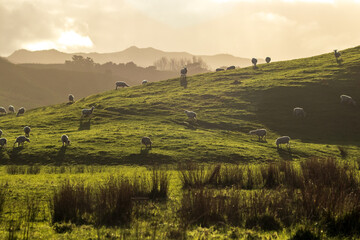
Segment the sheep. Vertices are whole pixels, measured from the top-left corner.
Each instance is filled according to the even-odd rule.
[[[181,76],[185,76],[187,73],[187,67],[186,66],[182,69],[181,70],[180,72]]]
[[[266,57],[265,61],[267,62],[265,63],[270,63],[271,62],[271,58],[270,57]]]
[[[218,68],[217,67],[216,72],[223,71],[225,70],[222,68]]]
[[[25,126],[24,128],[24,132],[26,137],[29,137],[31,129],[29,126]]]
[[[13,105],[9,105],[8,110],[10,111],[8,112],[15,113],[15,109]]]
[[[258,67],[256,66],[258,61],[256,58],[252,58],[252,61],[251,59],[253,66],[254,64],[254,69]]]
[[[70,143],[70,141],[68,136],[64,134],[65,135],[62,135],[61,139],[63,146],[71,144]]]
[[[7,113],[5,108],[4,107],[0,107],[0,113],[6,115],[6,113]]]
[[[7,144],[7,139],[5,138],[0,138],[0,146],[3,147]]]
[[[19,148],[20,145],[24,145],[24,141],[25,143],[26,141],[30,143],[30,142],[29,138],[28,138],[24,136],[21,136],[17,137],[17,138],[14,144],[14,146],[17,142]]]
[[[116,89],[117,91],[118,87],[123,87],[121,88],[128,87],[130,86],[125,82],[121,81],[117,81],[116,84]]]
[[[17,117],[18,116],[21,114],[24,114],[26,110],[24,109],[26,108],[22,107],[18,109]]]
[[[306,117],[306,113],[303,108],[297,107],[296,106],[293,110],[293,116],[298,117],[306,118],[304,117]]]
[[[149,82],[147,80],[143,80],[142,83],[142,85],[147,84]]]
[[[226,70],[231,70],[235,69],[235,66],[229,66],[229,68],[228,66]]]
[[[280,145],[283,144],[287,144],[287,147],[290,148],[290,137],[288,136],[284,136],[277,138],[275,143],[276,143],[278,149]]]
[[[185,110],[184,112],[185,112],[189,119],[198,120],[196,118],[197,114],[195,112],[191,111],[189,111]]]
[[[341,55],[341,53],[336,50],[334,50],[334,55],[336,59],[337,61],[338,59]]]
[[[152,142],[150,138],[148,137],[144,137],[141,139],[141,143],[145,145],[147,149],[147,147],[149,144],[151,149]]]
[[[74,101],[74,95],[73,94],[69,94],[68,98],[70,103],[73,103]]]
[[[91,109],[83,109],[82,112],[82,117],[90,116],[93,112],[93,110],[96,108],[93,106],[92,105]]]
[[[266,129],[255,129],[257,130],[253,130],[249,131],[249,132],[250,135],[254,135],[258,136],[258,137],[259,142],[261,138],[261,140],[266,140],[266,137],[267,133]]]
[[[1,137],[3,132],[2,131],[0,128],[0,137]]]
[[[353,100],[351,96],[345,95],[341,95],[340,97],[341,103],[352,104],[350,105],[356,106],[356,102]]]

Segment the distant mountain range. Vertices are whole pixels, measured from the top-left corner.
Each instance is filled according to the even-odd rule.
[[[179,59],[192,59],[194,56],[201,57],[212,70],[224,66],[229,66],[233,65],[239,67],[251,66],[251,59],[247,58],[236,57],[228,54],[206,55],[195,55],[185,52],[167,52],[151,48],[140,48],[133,46],[131,47],[119,52],[107,53],[66,53],[55,50],[30,51],[22,49],[16,51],[7,58],[11,63],[27,63],[50,64],[56,64],[63,63],[67,60],[71,60],[73,55],[79,55],[92,58],[94,62],[102,64],[107,62],[120,63],[134,62],[136,64],[143,67],[152,66],[155,61],[163,57],[170,59],[172,58]],[[265,59],[258,59],[259,63],[263,63]]]

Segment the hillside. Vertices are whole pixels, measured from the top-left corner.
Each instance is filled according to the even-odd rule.
[[[340,104],[339,94],[348,94],[360,102],[360,46],[342,51],[343,61],[342,65],[337,64],[332,53],[303,59],[259,65],[258,69],[248,68],[198,75],[189,77],[188,89],[181,89],[178,78],[119,90],[112,90],[84,98],[71,105],[65,103],[47,107],[38,108],[27,112],[25,116],[17,117],[9,115],[0,117],[0,128],[10,143],[7,149],[0,151],[2,163],[66,163],[132,164],[169,163],[187,160],[234,162],[264,161],[280,159],[290,159],[294,160],[314,156],[329,156],[340,157],[339,145],[343,147],[348,159],[356,159],[359,153],[360,117],[359,108]],[[25,125],[31,126],[31,143],[16,149],[11,146],[17,136],[21,134]],[[277,137],[285,134],[292,138],[292,152],[283,149],[277,150],[274,142]],[[269,130],[267,142],[258,142],[255,138],[248,135],[248,131],[257,128],[265,128]],[[303,107],[308,115],[306,119],[295,119],[292,115],[292,109],[298,106]],[[183,109],[195,111],[199,115],[197,124],[188,123]],[[141,148],[140,142],[141,136],[150,136],[154,142],[152,150]],[[80,118],[81,109],[96,106],[91,120]],[[68,148],[61,148],[60,136],[67,133],[73,143]],[[238,79],[242,84],[231,84]]]
[[[6,58],[13,63],[27,63],[50,64],[56,64],[63,63],[67,60],[71,60],[73,55],[79,55],[92,58],[96,62],[102,64],[107,62],[122,63],[133,62],[140,66],[147,67],[152,66],[155,61],[163,57],[170,59],[172,58],[179,59],[191,59],[195,56],[200,57],[208,64],[210,68],[215,69],[221,66],[228,66],[233,65],[243,67],[250,66],[252,61],[248,58],[242,58],[233,56],[228,54],[208,55],[201,55],[199,56],[184,52],[167,52],[151,48],[140,48],[133,46],[122,51],[110,53],[65,53],[55,50],[30,51],[22,49],[15,52]],[[265,61],[263,59],[259,59],[259,64]]]

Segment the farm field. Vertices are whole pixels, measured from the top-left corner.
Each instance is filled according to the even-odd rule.
[[[179,78],[134,87],[108,91],[81,99],[72,104],[66,103],[33,109],[18,117],[14,114],[0,115],[0,128],[9,145],[0,149],[0,207],[1,212],[0,239],[203,239],[353,239],[360,235],[359,125],[360,113],[358,106],[340,104],[340,94],[347,94],[360,101],[360,46],[342,51],[342,63],[338,65],[332,53],[302,59],[258,65],[257,70],[251,67],[188,77],[188,88],[180,87]],[[31,126],[30,142],[19,147],[12,146],[17,136],[22,135],[24,126]],[[291,149],[275,147],[275,138],[286,135],[291,137]],[[266,141],[260,141],[248,131],[264,127],[268,132]],[[293,107],[303,107],[308,114],[303,120],[292,116]],[[152,149],[141,146],[140,141],[143,136],[149,136],[153,142]],[[95,107],[91,118],[81,118],[81,109]],[[197,112],[197,122],[187,120],[184,109]],[[64,133],[69,136],[72,144],[63,147],[60,138]]]

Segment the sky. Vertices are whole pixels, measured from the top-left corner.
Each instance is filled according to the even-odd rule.
[[[151,47],[166,51],[187,52],[198,55],[203,54],[208,55],[226,53],[241,57],[253,57],[264,58],[268,56],[275,60],[283,60],[311,56],[339,49],[343,49],[360,45],[360,0],[169,0],[0,0],[0,56],[8,56],[17,49],[40,50],[53,48],[65,52],[113,52],[123,50],[131,46],[144,47]]]

